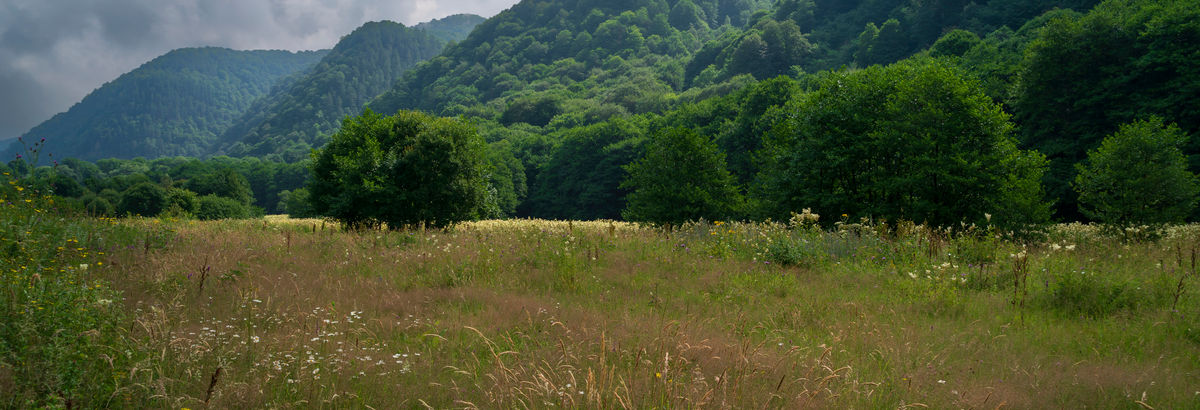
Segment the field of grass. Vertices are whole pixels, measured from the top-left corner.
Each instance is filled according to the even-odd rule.
[[[1175,227],[1155,242],[1124,243],[1083,225],[1058,226],[1044,239],[1021,244],[972,227],[960,232],[905,225],[845,223],[830,231],[805,226],[802,217],[793,224],[696,223],[668,231],[612,222],[490,221],[460,225],[448,231],[343,232],[320,220],[269,219],[211,222],[160,220],[94,221],[86,245],[86,269],[73,259],[64,264],[86,288],[111,292],[77,302],[75,308],[112,311],[106,325],[83,324],[71,339],[96,360],[52,371],[78,376],[72,384],[21,379],[40,370],[9,358],[0,366],[0,387],[6,408],[34,404],[172,408],[223,407],[523,408],[570,407],[621,408],[1062,408],[1200,408],[1200,275],[1196,275],[1200,226]],[[32,279],[9,275],[6,287],[13,296]],[[29,302],[12,296],[7,313],[28,311]]]

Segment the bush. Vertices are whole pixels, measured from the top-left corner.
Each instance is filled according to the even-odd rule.
[[[236,219],[247,218],[251,217],[253,213],[247,206],[234,199],[210,194],[200,197],[197,202],[197,209],[195,213],[196,218],[203,220]]]
[[[790,266],[811,267],[822,260],[825,255],[821,246],[818,242],[792,236],[785,235],[773,238],[768,242],[763,256],[766,262],[778,264],[782,266]]]
[[[1143,305],[1153,304],[1157,300],[1152,293],[1147,290],[1143,290],[1139,283],[1111,278],[1093,272],[1073,270],[1054,274],[1047,290],[1045,302],[1054,310],[1073,316],[1077,315],[1090,318],[1103,318],[1120,311],[1132,311]]]
[[[118,212],[123,215],[128,214],[152,217],[158,215],[167,208],[167,193],[161,186],[148,182],[143,182],[130,187],[121,194],[120,204],[118,207]]]
[[[198,206],[198,198],[196,194],[188,190],[177,188],[172,188],[167,191],[167,203],[166,212],[170,213],[177,216],[187,216],[194,215]]]

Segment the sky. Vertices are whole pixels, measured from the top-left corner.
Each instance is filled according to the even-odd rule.
[[[264,49],[313,50],[330,48],[342,37],[368,21],[391,20],[410,25],[454,14],[469,13],[490,17],[515,4],[518,0],[0,0],[0,140],[16,137],[57,113],[65,111],[91,91],[154,58],[176,48],[203,46],[216,46],[242,50]]]

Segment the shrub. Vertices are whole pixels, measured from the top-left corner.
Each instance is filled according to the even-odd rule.
[[[156,184],[148,182],[142,182],[129,188],[121,194],[120,204],[117,211],[121,214],[128,214],[144,216],[156,216],[166,209],[167,205],[167,195],[166,190]]]
[[[198,204],[195,214],[196,218],[203,220],[235,219],[252,217],[252,213],[248,207],[237,200],[211,194],[200,197],[197,202]]]

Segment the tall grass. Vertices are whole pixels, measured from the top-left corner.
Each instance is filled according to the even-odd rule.
[[[121,360],[80,371],[93,379],[118,380],[101,389],[66,397],[110,397],[107,405],[138,407],[459,407],[463,408],[562,407],[636,408],[719,407],[821,408],[836,407],[1194,407],[1200,405],[1200,299],[1188,251],[1200,240],[1197,227],[1173,228],[1156,242],[1125,242],[1083,225],[1056,227],[1038,241],[1013,241],[984,228],[935,229],[919,225],[845,221],[829,231],[799,218],[791,223],[700,222],[665,230],[613,222],[485,221],[439,230],[344,232],[322,221],[273,219],[257,221],[128,220],[110,226],[153,246],[125,246],[105,252],[103,268],[89,267],[90,280],[106,279],[125,299],[113,305],[115,339],[96,341],[100,349],[131,352]],[[6,368],[37,373],[17,363]]]

